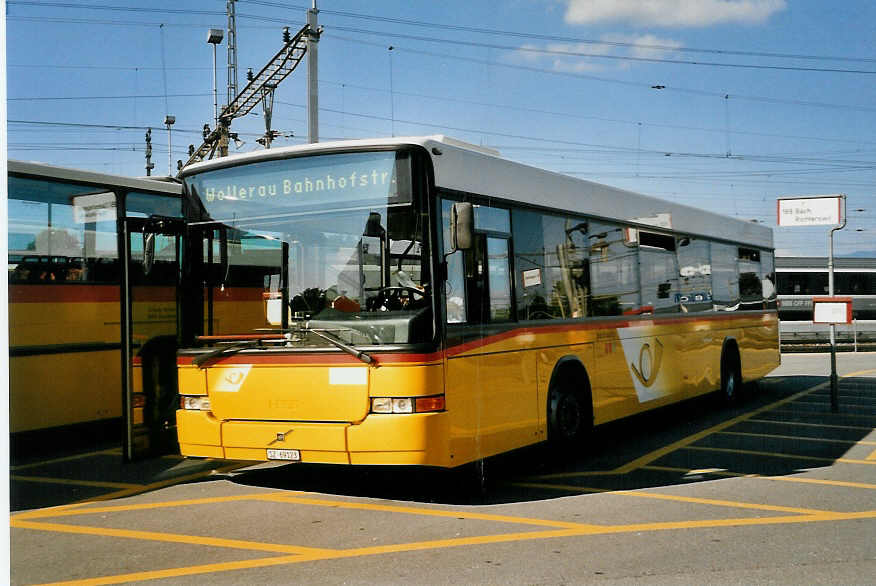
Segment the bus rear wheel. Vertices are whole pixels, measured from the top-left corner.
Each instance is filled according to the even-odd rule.
[[[592,407],[584,402],[583,398],[586,393],[580,392],[573,388],[569,381],[561,381],[552,387],[549,393],[548,410],[548,439],[550,443],[565,450],[582,446],[592,427]]]
[[[721,396],[723,401],[728,404],[732,404],[738,401],[742,386],[742,382],[739,361],[736,353],[731,351],[725,353],[722,359],[721,366]]]

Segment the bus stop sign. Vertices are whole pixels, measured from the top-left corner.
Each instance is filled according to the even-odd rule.
[[[828,195],[777,199],[777,225],[784,227],[830,225],[839,225],[842,221],[842,194]]]
[[[813,297],[813,309],[814,307],[813,323],[839,324],[849,324],[852,320],[852,301],[851,297]]]

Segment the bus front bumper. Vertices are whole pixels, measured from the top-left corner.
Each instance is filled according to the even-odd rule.
[[[360,423],[328,423],[241,421],[222,421],[216,418],[209,411],[177,410],[177,421],[181,455],[233,460],[268,461],[268,450],[294,450],[300,453],[300,462],[311,463],[373,465],[418,465],[448,467],[455,466],[450,454],[449,419],[446,412],[414,414],[370,414]]]

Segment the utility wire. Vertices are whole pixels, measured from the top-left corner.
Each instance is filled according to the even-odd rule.
[[[165,99],[171,97],[197,97],[212,96],[212,93],[195,93],[192,94],[130,95],[108,96],[67,96],[45,97],[27,97],[7,98],[8,101],[47,101],[80,100],[103,100],[126,99]]]
[[[398,33],[337,26],[333,26],[332,29],[347,32],[377,36],[384,38],[400,38],[435,43],[450,44],[456,46],[466,46],[501,50],[573,57],[583,57],[612,60],[704,66],[743,69],[794,71],[828,73],[876,74],[876,70],[830,68],[729,63],[661,58],[638,57],[627,55],[614,55],[554,49],[504,45],[471,41],[465,41]]]
[[[403,47],[393,44],[394,50],[444,59],[451,59],[495,67],[500,67],[527,71],[562,77],[569,77],[656,91],[651,83],[636,82],[603,77],[582,73],[561,71],[530,66],[493,61],[447,53],[439,53]],[[658,89],[662,92],[672,92],[724,99],[728,99],[778,104],[835,109],[876,112],[876,107],[777,98],[701,90],[679,87],[668,85],[664,85]],[[385,49],[385,44],[376,43],[332,35],[332,37],[340,40],[379,47]],[[322,34],[331,35],[330,29]]]
[[[458,25],[450,25],[390,17],[382,17],[350,12],[321,9],[321,13],[351,18],[444,30],[522,38],[545,41],[640,49],[644,48],[664,51],[788,59],[876,63],[876,59],[813,55],[679,47],[667,45],[600,40],[552,35],[545,35]],[[337,30],[384,36],[391,36],[431,42],[460,44],[470,46],[606,59],[721,67],[845,73],[876,74],[876,71],[844,69],[691,61],[687,60],[650,58],[523,47],[516,47],[393,33],[335,26]],[[225,16],[224,11],[186,9],[136,7],[71,3],[67,2],[40,2],[24,0],[8,0],[7,5],[14,5],[148,13]],[[274,22],[287,22],[283,19],[240,13],[237,18]],[[250,0],[249,4],[289,9],[291,5],[272,2]],[[305,6],[294,7],[304,11],[309,9]]]
[[[325,9],[320,9],[321,14],[340,16],[349,18],[453,31],[523,38],[546,41],[641,49],[642,48],[679,52],[791,59],[876,63],[876,59],[839,56],[832,56],[732,50],[709,48],[679,47],[656,44],[601,40],[553,35],[548,35],[470,26],[445,24],[392,17],[368,15],[360,13]],[[308,6],[295,6],[285,3],[272,2],[265,0],[239,0],[243,3],[287,9],[292,8],[307,10]]]

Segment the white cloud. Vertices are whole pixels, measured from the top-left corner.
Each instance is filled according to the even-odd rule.
[[[725,23],[761,24],[776,12],[783,11],[787,5],[785,0],[569,0],[565,18],[568,24],[588,24],[604,22],[624,22],[637,25],[672,27],[703,27]]]
[[[546,64],[554,71],[575,73],[593,71],[602,71],[613,68],[626,69],[631,65],[629,61],[624,61],[623,57],[644,58],[667,58],[673,55],[672,49],[683,47],[681,42],[652,35],[628,35],[616,33],[601,36],[605,44],[593,43],[550,43],[543,46],[528,44],[522,45],[516,53],[522,61],[532,64]]]
[[[673,54],[671,49],[677,49],[683,46],[681,42],[670,39],[661,38],[651,34],[641,35],[627,35],[614,33],[601,36],[602,40],[607,42],[631,44],[636,45],[632,47],[626,46],[628,56],[639,58],[667,58]]]

